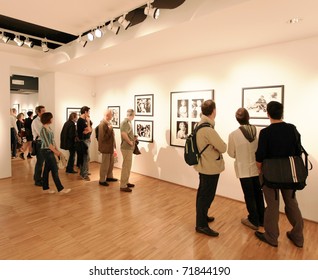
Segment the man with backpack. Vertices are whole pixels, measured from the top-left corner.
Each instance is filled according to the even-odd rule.
[[[267,104],[267,113],[271,124],[267,127],[261,130],[259,137],[258,147],[256,153],[256,161],[260,174],[264,160],[271,158],[278,158],[301,155],[301,150],[300,135],[294,125],[283,122],[283,105],[276,101],[272,101]],[[299,208],[295,193],[293,189],[273,189],[265,182],[263,189],[265,200],[267,205],[264,217],[264,233],[257,231],[255,233],[256,237],[262,241],[274,247],[278,247],[279,228],[278,224],[279,220],[279,191],[281,192],[285,205],[285,213],[292,227],[292,229],[286,233],[288,239],[290,239],[295,246],[302,248],[304,243],[303,228],[303,220],[301,212]]]
[[[196,132],[196,144],[199,152],[205,149],[201,155],[197,165],[194,165],[195,170],[199,173],[199,187],[197,192],[196,205],[196,231],[203,234],[214,237],[218,237],[219,233],[211,229],[207,224],[214,221],[214,217],[208,217],[208,211],[214,199],[220,173],[224,170],[224,162],[222,154],[226,152],[227,148],[227,144],[223,141],[214,128],[215,123],[216,109],[215,103],[212,99],[204,101],[201,107],[202,114],[199,126],[205,122],[211,125],[202,127]]]

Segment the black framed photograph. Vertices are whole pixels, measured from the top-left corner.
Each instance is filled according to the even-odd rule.
[[[135,120],[134,123],[134,130],[136,136],[137,134],[139,142],[140,141],[147,142],[153,142],[153,121],[143,120]]]
[[[20,104],[14,104],[13,103],[12,108],[16,109],[18,115],[20,112]]]
[[[152,94],[149,94],[145,95],[135,95],[134,98],[134,103],[135,115],[138,116],[153,116],[154,114],[154,95]]]
[[[272,101],[277,101],[283,104],[284,100],[284,85],[278,85],[276,86],[250,87],[242,89],[242,107],[246,108],[248,111],[251,119],[268,119],[267,114],[267,104]]]
[[[108,106],[108,110],[109,108],[112,112],[112,116],[111,123],[114,129],[115,128],[120,128],[120,106]]]
[[[66,110],[66,120],[68,120],[71,113],[76,112],[79,118],[81,114],[80,112],[81,108],[75,107],[67,107]]]
[[[170,101],[170,145],[173,146],[184,147],[187,136],[192,133],[193,129],[200,120],[201,108],[201,104],[206,100],[210,99],[214,99],[214,90],[211,89],[207,90],[185,91],[171,92]]]

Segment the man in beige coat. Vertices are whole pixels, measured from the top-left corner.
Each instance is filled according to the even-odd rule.
[[[114,150],[116,146],[114,133],[112,125],[110,121],[112,117],[112,112],[109,108],[104,114],[104,118],[100,123],[98,127],[98,150],[102,155],[102,162],[100,166],[100,174],[99,185],[106,186],[110,185],[106,182],[113,182],[118,180],[113,177],[114,155]]]
[[[211,229],[208,225],[208,223],[214,221],[214,217],[208,217],[208,211],[212,202],[213,202],[215,195],[218,181],[220,173],[224,170],[224,162],[222,154],[226,152],[227,148],[226,144],[214,129],[215,122],[214,121],[216,114],[216,108],[214,100],[206,100],[201,107],[202,115],[199,124],[204,123],[209,123],[212,127],[204,127],[198,130],[197,135],[197,146],[199,151],[201,151],[208,145],[207,149],[202,153],[198,164],[194,166],[195,170],[199,173],[199,187],[197,192],[196,205],[196,231],[199,233],[205,234],[209,236],[215,237],[219,235],[219,233]]]

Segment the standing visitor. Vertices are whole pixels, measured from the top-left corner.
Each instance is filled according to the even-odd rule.
[[[110,185],[106,182],[112,182],[119,181],[113,177],[114,157],[114,149],[116,148],[115,137],[113,127],[111,123],[112,115],[112,110],[108,109],[104,114],[104,118],[100,123],[98,127],[98,150],[102,155],[102,162],[100,166],[100,174],[99,185],[106,186]]]
[[[46,109],[43,105],[38,105],[36,113],[37,113],[37,117],[33,119],[31,126],[32,130],[33,140],[36,141],[36,162],[34,172],[34,176],[33,176],[35,183],[36,186],[42,186],[43,184],[42,172],[44,161],[43,154],[42,156],[41,150],[41,146],[42,144],[40,136],[40,132],[43,126],[40,119],[42,114],[45,113]]]
[[[229,156],[235,159],[234,165],[237,178],[239,178],[244,195],[245,202],[249,217],[241,219],[242,224],[254,230],[258,230],[259,226],[263,226],[264,218],[264,200],[260,182],[258,170],[256,164],[255,154],[258,142],[257,135],[257,130],[255,126],[249,124],[249,112],[244,108],[240,108],[235,112],[236,119],[241,126],[229,135],[228,148],[228,152]]]
[[[203,234],[214,237],[218,237],[219,233],[215,231],[208,226],[208,223],[214,221],[214,217],[208,217],[208,211],[214,199],[220,174],[224,169],[224,162],[222,154],[226,152],[227,146],[225,143],[214,129],[216,113],[216,106],[214,100],[205,100],[201,107],[202,114],[201,115],[201,119],[198,125],[205,123],[209,123],[212,127],[204,127],[198,130],[196,137],[197,137],[197,146],[199,151],[201,151],[208,145],[209,145],[202,154],[198,164],[194,166],[195,170],[199,173],[199,187],[197,192],[196,205],[196,231]]]
[[[132,192],[131,188],[135,186],[134,184],[129,183],[130,171],[131,173],[132,159],[133,153],[135,146],[135,139],[131,122],[134,118],[135,117],[135,113],[133,109],[128,109],[127,112],[127,116],[123,121],[120,126],[121,136],[121,150],[123,158],[122,169],[121,173],[120,186],[120,191],[127,192]]]

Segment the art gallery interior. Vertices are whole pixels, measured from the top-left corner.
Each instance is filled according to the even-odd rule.
[[[85,105],[90,107],[93,126],[98,125],[107,106],[120,106],[120,120],[124,119],[126,110],[134,107],[135,95],[153,95],[153,115],[136,116],[134,120],[151,122],[153,127],[153,142],[140,142],[141,155],[134,157],[132,172],[195,189],[199,186],[197,173],[183,161],[183,147],[171,146],[171,92],[194,92],[204,90],[213,90],[217,108],[216,129],[226,143],[229,133],[238,127],[233,113],[242,105],[242,88],[284,85],[284,120],[296,125],[314,168],[309,175],[306,188],[297,194],[304,218],[318,223],[318,174],[315,170],[318,165],[318,134],[315,128],[318,118],[316,112],[318,81],[318,62],[316,58],[318,45],[318,20],[316,14],[318,3],[314,0],[248,0],[187,0],[176,8],[160,10],[159,19],[149,18],[116,34],[108,33],[83,46],[76,40],[44,53],[41,49],[33,49],[0,43],[0,86],[1,98],[0,123],[1,131],[9,131],[8,113],[13,104],[20,104],[20,108],[29,109],[41,104],[54,114],[54,133],[58,136],[66,119],[66,108],[79,108]],[[235,175],[232,159],[225,154],[225,169],[220,178],[217,195],[239,201],[244,201],[239,181]],[[96,15],[84,15],[91,21],[76,32],[71,21],[55,19],[48,27],[70,33],[76,36],[100,24],[103,19],[101,9],[95,9]],[[39,77],[39,88],[37,93],[28,94],[10,93],[10,78],[12,74]],[[40,11],[43,7],[34,7],[35,1],[22,2],[24,16],[13,8],[16,1],[10,1],[4,5],[2,13],[30,22],[36,10]],[[0,137],[1,155],[0,178],[12,177],[12,168],[10,164],[10,138],[8,133]],[[110,1],[116,8],[112,16],[104,15],[109,20],[145,4],[147,1],[115,1]],[[60,1],[54,1],[64,17],[71,12],[71,4]],[[97,150],[96,141],[92,141],[90,160],[100,162],[100,156]],[[45,23],[46,14],[41,12],[34,16],[34,23],[41,25]],[[255,119],[253,123],[264,126],[270,124],[267,119]],[[120,130],[115,128],[116,142],[120,145]],[[121,153],[116,167],[121,168]],[[90,1],[101,5],[103,1]],[[298,18],[298,23],[292,23],[294,18]],[[285,208],[282,202],[281,211]]]

